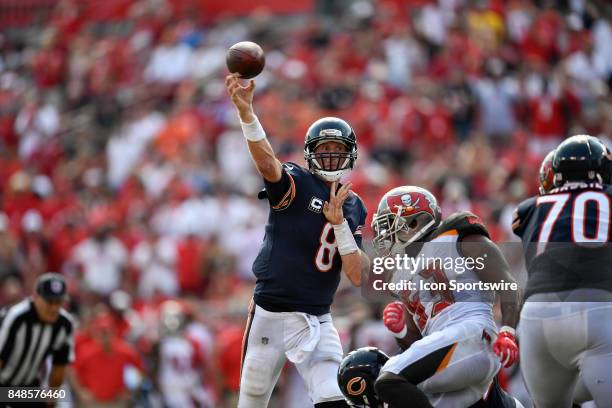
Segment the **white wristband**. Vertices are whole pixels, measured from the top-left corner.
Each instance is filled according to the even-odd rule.
[[[337,247],[340,255],[347,255],[358,251],[358,247],[357,244],[346,219],[344,219],[342,223],[337,225],[333,225],[334,232],[336,240]]]
[[[256,142],[262,140],[266,138],[266,134],[257,117],[258,116],[253,116],[256,118],[252,122],[248,123],[240,122],[244,137],[249,141]]]
[[[499,331],[499,333],[505,332],[509,332],[513,337],[516,337],[515,329],[509,326],[502,326]]]

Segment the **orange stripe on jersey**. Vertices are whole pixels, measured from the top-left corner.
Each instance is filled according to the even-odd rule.
[[[445,236],[453,236],[458,235],[458,231],[455,229],[453,229],[445,232],[439,235],[438,236],[438,237]]]
[[[518,214],[518,209],[515,209],[512,215],[512,229],[515,230],[516,230],[521,223],[521,220]]]
[[[459,343],[454,343],[450,350],[449,350],[440,364],[437,369],[436,372],[437,373],[443,370],[447,367],[458,344]]]
[[[295,197],[296,191],[295,184],[294,180],[292,176],[288,174],[290,181],[290,188],[277,205],[271,207],[274,210],[280,211],[289,207]]]

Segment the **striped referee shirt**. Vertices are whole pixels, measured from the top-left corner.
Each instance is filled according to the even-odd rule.
[[[65,365],[74,361],[74,321],[69,313],[61,308],[59,318],[52,324],[42,322],[38,317],[33,301],[29,298],[11,307],[4,308],[0,313],[0,386],[6,387],[10,386],[33,387],[40,386],[41,382],[40,374],[45,372],[45,360],[51,355],[53,365]]]

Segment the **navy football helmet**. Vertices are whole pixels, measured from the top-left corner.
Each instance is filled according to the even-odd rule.
[[[606,145],[597,138],[589,135],[577,135],[569,138],[562,142],[556,149],[553,158],[552,169],[554,173],[554,183],[555,187],[559,187],[568,182],[574,181],[581,182],[597,182],[606,184],[610,183],[612,172],[612,168],[610,158],[610,152]]]
[[[338,373],[338,383],[341,390],[349,405],[356,407],[368,408],[377,408],[382,405],[382,401],[379,400],[374,388],[374,384],[382,368],[389,358],[387,355],[375,347],[364,347],[353,351],[346,356],[341,363]]]
[[[304,157],[312,173],[327,181],[332,182],[339,180],[343,175],[350,171],[353,167],[357,158],[357,147],[356,136],[350,125],[345,121],[341,119],[333,117],[324,117],[314,122],[309,128],[305,138]],[[337,142],[346,146],[347,152],[321,152],[315,153],[316,148],[320,145],[327,142]],[[322,159],[333,159],[329,162],[336,164],[326,168]]]

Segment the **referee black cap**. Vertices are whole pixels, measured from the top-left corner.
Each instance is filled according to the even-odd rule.
[[[50,272],[44,274],[39,277],[36,283],[36,293],[46,300],[53,301],[62,300],[66,298],[67,288],[64,278],[59,274]]]

